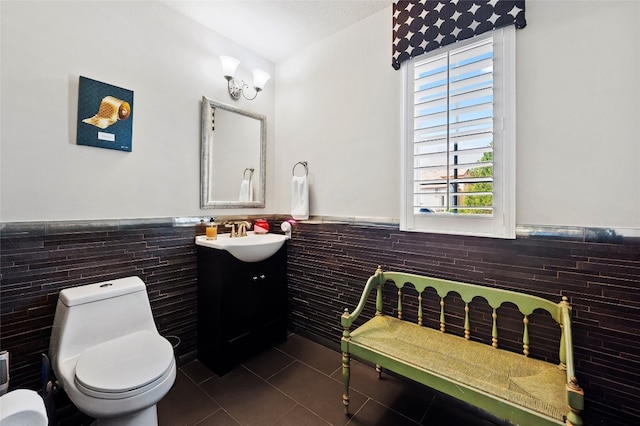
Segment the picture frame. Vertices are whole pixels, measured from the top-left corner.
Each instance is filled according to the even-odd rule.
[[[132,152],[132,134],[134,95],[133,91],[95,80],[80,75],[79,85],[77,131],[77,144],[102,148]]]

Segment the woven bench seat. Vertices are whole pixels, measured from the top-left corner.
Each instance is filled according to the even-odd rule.
[[[401,359],[405,363],[427,374],[437,375],[456,383],[463,384],[562,421],[567,408],[565,390],[566,373],[556,365],[545,362],[452,335],[387,316],[376,316],[351,334],[352,343],[395,359]]]
[[[533,296],[509,291],[396,272],[383,272],[379,269],[368,281],[358,306],[350,315],[347,310],[341,319],[344,330],[342,340],[345,413],[348,413],[350,372],[349,361],[351,356],[376,364],[378,372],[384,368],[479,407],[497,416],[518,424],[553,424],[582,425],[579,414],[583,408],[583,393],[574,376],[570,329],[569,305],[566,299],[558,304]],[[405,284],[412,284],[418,292],[421,310],[421,294],[427,288],[435,288],[441,299],[441,329],[437,330],[382,314],[382,286],[388,282],[396,285],[399,295],[398,312],[402,312],[401,291]],[[485,344],[468,339],[469,317],[465,317],[465,334],[467,338],[445,333],[444,297],[450,292],[458,293],[467,305],[478,295],[493,308],[493,345]],[[546,310],[561,326],[560,365],[528,357],[528,316],[536,309]],[[498,348],[496,309],[506,301],[516,305],[524,316],[524,354]],[[352,331],[351,324],[362,311],[372,289],[377,289],[376,315]]]

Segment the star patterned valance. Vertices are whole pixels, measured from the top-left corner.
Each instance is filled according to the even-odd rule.
[[[410,58],[446,45],[478,35],[491,30],[513,24],[518,28],[526,27],[525,12],[525,0],[421,0],[419,1],[395,1],[393,5],[393,52],[392,65],[395,69],[399,69],[402,62]]]

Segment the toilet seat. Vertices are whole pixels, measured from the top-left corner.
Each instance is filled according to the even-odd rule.
[[[131,397],[147,391],[169,374],[175,361],[171,344],[158,334],[144,330],[111,340],[89,348],[82,353],[77,361],[74,381],[81,392],[89,396],[104,399],[119,399]]]

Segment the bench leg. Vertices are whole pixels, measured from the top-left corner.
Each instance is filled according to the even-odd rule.
[[[571,377],[570,381],[567,385],[567,397],[570,412],[566,416],[566,426],[582,426],[583,424],[580,414],[584,407],[583,399],[584,397],[584,392],[580,386],[579,386],[575,377]]]
[[[343,398],[344,410],[345,416],[349,414],[348,406],[349,408],[349,392],[350,370],[350,354],[343,351],[342,356],[342,368],[344,389]]]
[[[376,364],[376,371],[378,374],[378,379],[381,379],[382,375],[382,367],[380,365]]]

